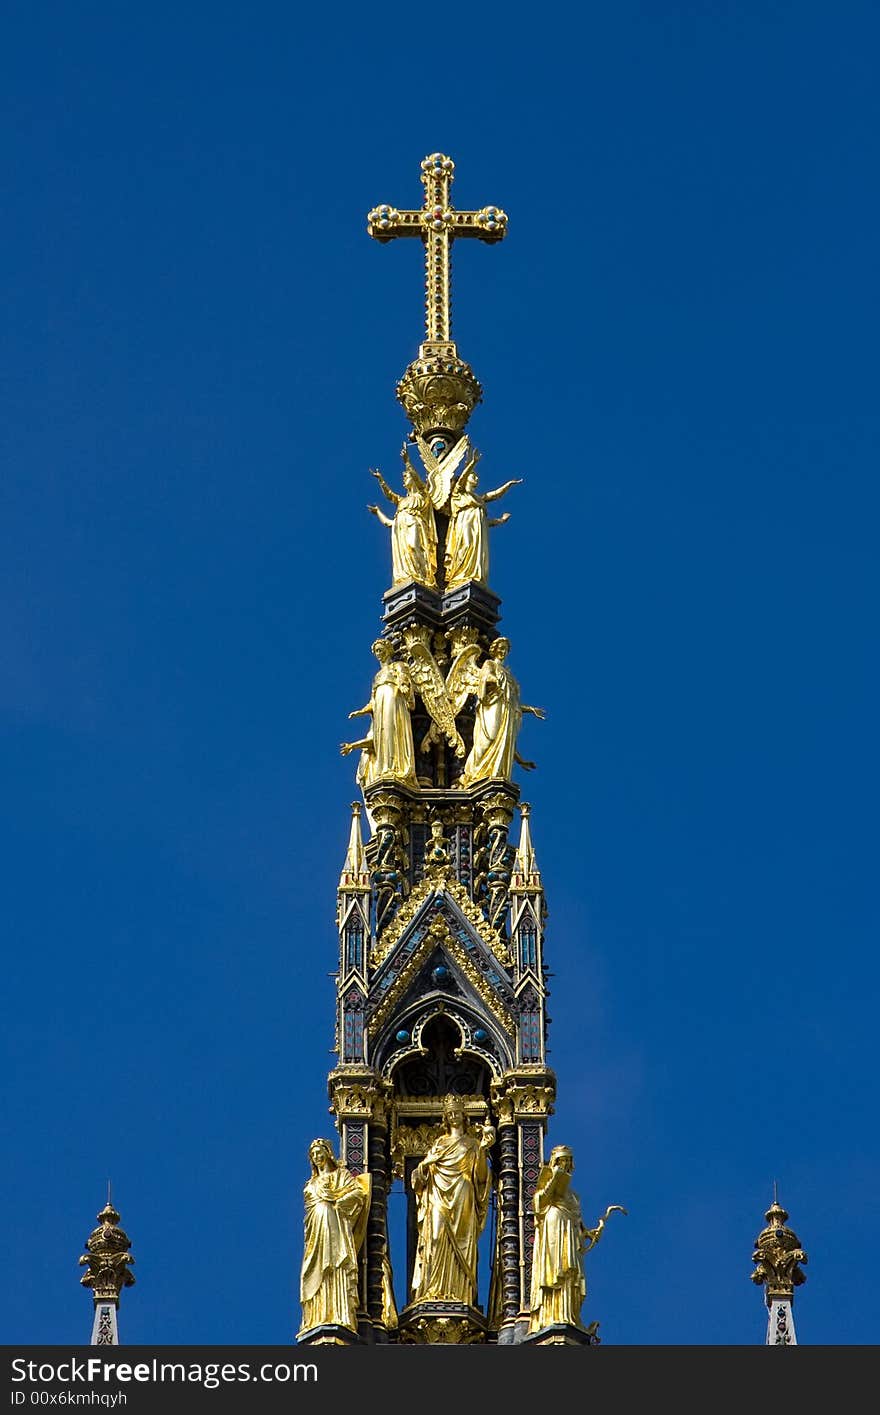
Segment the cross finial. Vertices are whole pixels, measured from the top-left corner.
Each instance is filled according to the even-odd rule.
[[[425,247],[426,277],[426,340],[429,345],[450,343],[450,247],[457,237],[472,237],[488,242],[499,242],[507,232],[507,215],[496,206],[487,206],[475,211],[458,211],[451,206],[450,191],[454,173],[454,162],[442,153],[433,153],[421,162],[421,178],[425,191],[424,206],[419,210],[400,210],[388,205],[377,206],[368,213],[368,234],[383,243],[400,236],[419,236]]]

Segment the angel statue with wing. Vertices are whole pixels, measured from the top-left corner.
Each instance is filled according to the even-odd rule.
[[[477,700],[472,747],[457,783],[461,789],[491,778],[511,779],[514,762],[529,770],[535,764],[525,760],[515,751],[523,713],[545,718],[543,709],[521,703],[519,685],[505,661],[510,647],[509,639],[500,636],[492,642],[487,659],[477,668],[477,645],[471,645],[454,661],[448,679],[450,696],[457,715],[469,695]]]
[[[436,510],[449,514],[449,500],[455,475],[461,462],[471,449],[467,433],[450,447],[446,439],[442,437],[436,437],[429,442],[419,433],[415,438],[425,470],[427,491]]]
[[[430,631],[424,625],[412,625],[403,630],[403,637],[412,681],[431,718],[431,724],[418,747],[421,753],[427,753],[432,742],[444,736],[459,759],[465,756],[465,746],[455,723],[456,710],[451,702],[446,681],[431,651],[430,644]]]
[[[371,468],[371,473],[378,481],[385,496],[396,507],[393,519],[388,517],[377,505],[369,505],[368,510],[378,518],[382,524],[391,528],[392,560],[392,586],[416,582],[432,589],[436,587],[437,563],[437,538],[433,507],[429,494],[414,467],[404,444],[402,451],[404,494],[400,495],[392,490],[378,470]]]
[[[380,780],[389,778],[413,787],[417,785],[411,715],[415,705],[415,687],[407,665],[394,659],[394,648],[389,639],[381,638],[372,643],[372,651],[380,664],[373,680],[370,700],[366,705],[349,713],[349,717],[370,716],[372,720],[368,733],[358,741],[340,744],[342,756],[360,748],[361,757],[356,778],[362,790]]]
[[[505,523],[509,518],[509,512],[497,518],[489,519],[486,509],[487,503],[499,499],[514,486],[521,483],[521,478],[509,480],[499,487],[481,494],[477,492],[478,477],[475,468],[481,454],[475,449],[453,486],[449,500],[450,518],[444,555],[445,587],[449,590],[473,581],[488,584],[489,552],[488,527]]]
[[[585,1330],[581,1321],[581,1309],[586,1292],[582,1255],[598,1243],[611,1212],[628,1212],[618,1204],[609,1206],[593,1230],[583,1224],[578,1197],[569,1186],[574,1166],[572,1151],[567,1145],[557,1145],[551,1152],[548,1162],[541,1168],[534,1196],[535,1232],[532,1265],[529,1329],[530,1334],[552,1325],[563,1324]]]

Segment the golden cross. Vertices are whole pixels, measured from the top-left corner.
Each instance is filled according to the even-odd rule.
[[[453,240],[462,237],[473,237],[488,242],[498,242],[506,235],[507,215],[497,207],[487,206],[477,211],[457,211],[450,203],[450,189],[454,173],[454,164],[450,158],[435,152],[421,162],[421,180],[425,189],[425,200],[422,210],[399,210],[387,205],[380,205],[368,213],[368,234],[381,242],[404,236],[417,236],[424,242],[426,269],[426,340],[432,343],[450,342],[450,251]]]

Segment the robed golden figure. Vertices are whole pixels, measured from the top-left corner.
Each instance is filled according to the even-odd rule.
[[[574,1166],[572,1150],[560,1144],[551,1151],[549,1162],[542,1167],[534,1195],[535,1231],[532,1265],[529,1332],[534,1333],[549,1326],[561,1324],[585,1330],[581,1321],[581,1310],[586,1291],[582,1258],[599,1240],[609,1214],[614,1211],[627,1212],[618,1205],[610,1206],[595,1228],[590,1230],[583,1223],[578,1195],[569,1187]]]
[[[444,555],[445,587],[449,590],[473,581],[487,585],[489,569],[489,527],[504,524],[509,518],[509,512],[493,520],[488,517],[486,507],[489,502],[499,499],[512,487],[520,483],[522,479],[512,479],[495,489],[482,494],[477,491],[478,478],[475,467],[480,455],[475,451],[455,483],[450,498],[450,518]]]
[[[371,473],[378,481],[385,496],[395,506],[395,515],[390,519],[377,505],[369,505],[367,509],[391,530],[392,562],[392,586],[415,582],[431,588],[436,588],[437,552],[437,537],[433,504],[426,488],[415,469],[404,446],[402,450],[404,495],[400,495],[391,488],[378,470],[372,469]]]
[[[415,705],[415,687],[407,664],[393,660],[394,649],[389,639],[377,639],[372,646],[372,651],[379,661],[380,667],[373,680],[370,700],[365,706],[350,713],[349,718],[368,715],[373,719],[367,736],[355,742],[340,744],[343,756],[359,748],[363,751],[357,777],[361,787],[365,788],[382,779],[392,779],[413,787],[417,787],[411,713]]]
[[[490,1124],[482,1125],[478,1136],[468,1130],[464,1107],[460,1099],[449,1095],[443,1105],[444,1134],[435,1141],[413,1172],[412,1182],[417,1198],[418,1241],[412,1281],[412,1302],[447,1299],[474,1307],[477,1294],[477,1244],[487,1218],[491,1187],[487,1153],[496,1135]]]
[[[507,638],[499,637],[491,644],[489,656],[480,667],[473,682],[473,692],[477,701],[472,748],[466,759],[458,785],[463,787],[494,778],[511,779],[514,762],[530,768],[533,764],[522,759],[515,750],[524,712],[543,719],[543,709],[521,704],[519,684],[505,662],[510,646]]]
[[[363,1242],[369,1206],[370,1176],[355,1176],[335,1159],[331,1143],[325,1139],[315,1139],[310,1146],[311,1177],[304,1187],[304,1253],[301,1272],[300,1294],[303,1320],[300,1334],[322,1325],[336,1325],[357,1332],[358,1288],[358,1250]]]

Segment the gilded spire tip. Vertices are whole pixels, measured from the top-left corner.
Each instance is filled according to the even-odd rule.
[[[134,1285],[135,1279],[129,1268],[135,1262],[129,1253],[131,1241],[120,1225],[120,1214],[112,1204],[110,1185],[108,1181],[108,1201],[97,1217],[99,1226],[93,1230],[85,1244],[86,1252],[79,1258],[79,1265],[88,1267],[81,1279],[81,1285],[92,1289],[95,1304],[106,1302],[118,1303],[121,1288]]]
[[[807,1278],[799,1266],[809,1261],[795,1232],[787,1226],[789,1214],[778,1201],[778,1187],[774,1180],[772,1203],[765,1213],[766,1226],[756,1238],[752,1261],[757,1265],[751,1276],[752,1281],[764,1287],[768,1307],[773,1299],[792,1300],[794,1287],[801,1285]]]

